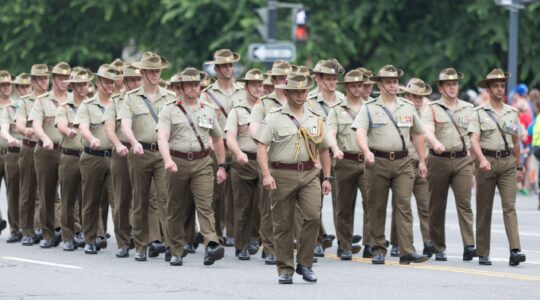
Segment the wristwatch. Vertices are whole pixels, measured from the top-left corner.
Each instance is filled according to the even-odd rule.
[[[219,163],[218,166],[218,168],[222,168],[227,169],[228,164],[226,163]]]
[[[332,176],[325,176],[324,179],[324,181],[333,181],[334,179],[334,177]]]

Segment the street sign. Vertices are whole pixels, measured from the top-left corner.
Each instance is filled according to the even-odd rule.
[[[249,45],[248,52],[248,57],[251,61],[262,62],[272,62],[279,59],[291,62],[295,60],[296,56],[296,48],[294,44],[289,42],[279,42],[275,43],[269,43],[265,44],[261,43],[254,43]]]

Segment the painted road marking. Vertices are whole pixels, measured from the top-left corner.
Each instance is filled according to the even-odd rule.
[[[48,266],[64,268],[71,269],[82,269],[82,267],[73,265],[60,264],[48,262],[33,260],[15,257],[0,257],[2,259],[16,261],[30,263],[44,265]]]

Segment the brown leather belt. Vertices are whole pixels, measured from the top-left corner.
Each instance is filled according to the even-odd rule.
[[[343,159],[355,161],[362,162],[364,161],[364,154],[359,152],[357,153],[351,153],[343,152]]]
[[[101,157],[106,157],[110,158],[112,154],[112,149],[102,150],[94,150],[88,147],[85,147],[84,150],[85,153],[96,156]]]
[[[257,154],[255,153],[245,152],[245,153],[247,156],[249,160],[256,160],[257,158]]]
[[[271,167],[275,169],[279,169],[292,170],[299,171],[299,172],[311,170],[315,167],[315,163],[311,161],[306,161],[308,162],[291,163],[291,164],[276,162],[271,162]]]
[[[82,151],[77,149],[61,148],[61,153],[67,155],[71,156],[80,157],[80,155]]]
[[[438,154],[432,149],[429,150],[430,155],[432,155],[440,157],[444,157],[452,159],[467,157],[468,153],[466,150],[462,151],[449,151],[443,152],[440,154]]]
[[[392,161],[398,159],[402,159],[407,157],[408,155],[408,150],[400,151],[396,151],[388,152],[376,150],[371,150],[374,155],[374,156],[391,160]]]
[[[23,139],[22,142],[23,145],[30,147],[35,147],[37,143],[37,142],[25,139]]]
[[[60,148],[60,144],[56,143],[53,143],[53,150],[59,150]],[[43,147],[43,143],[40,139],[37,143],[39,146]]]
[[[139,142],[144,150],[146,150],[154,152],[159,151],[159,148],[157,143],[149,143]]]
[[[17,154],[20,153],[20,147],[7,147],[7,152],[9,153],[13,153]]]
[[[183,152],[174,150],[170,150],[170,154],[174,157],[181,158],[189,160],[194,160],[201,159],[209,155],[210,150],[205,150],[198,152]]]
[[[482,149],[482,153],[486,156],[487,156],[499,159],[499,158],[503,158],[507,157],[511,155],[511,151],[509,150],[500,150],[494,151],[490,150]]]

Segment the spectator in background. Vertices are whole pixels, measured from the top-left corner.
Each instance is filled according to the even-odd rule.
[[[540,113],[540,91],[537,89],[532,89],[529,95],[529,100],[533,108],[535,116],[536,115],[539,113]]]
[[[520,145],[521,149],[520,153],[521,157],[521,163],[524,167],[524,175],[522,181],[518,183],[519,190],[521,194],[525,195],[529,195],[530,183],[530,176],[528,176],[530,168],[530,161],[529,157],[531,149],[530,149],[532,138],[532,136],[528,135],[526,129],[531,125],[533,120],[530,113],[531,111],[530,107],[527,102],[521,101],[517,104],[518,114],[522,130],[520,134]]]
[[[517,109],[520,104],[522,103],[526,104],[527,109],[527,113],[531,116],[531,118],[534,116],[533,113],[534,110],[528,96],[528,88],[526,84],[520,83],[512,90],[511,95],[511,101],[512,99],[511,105],[515,108]]]

